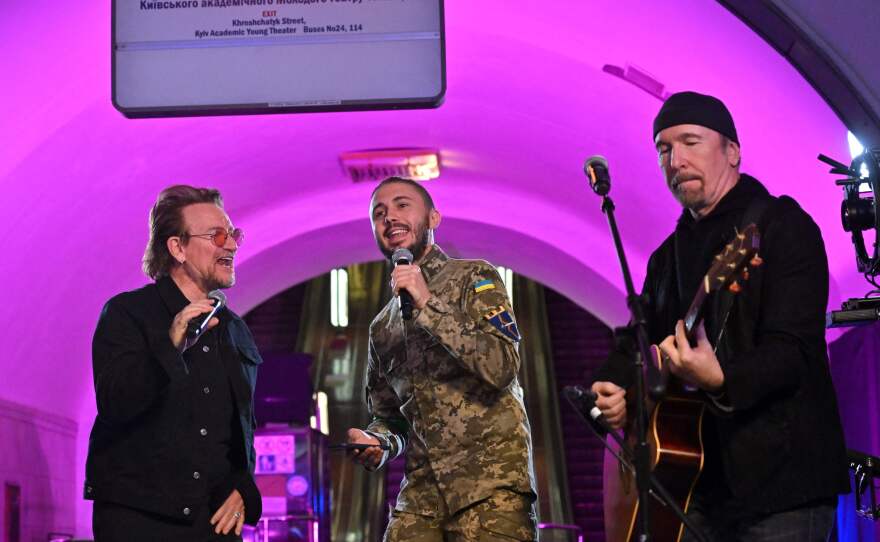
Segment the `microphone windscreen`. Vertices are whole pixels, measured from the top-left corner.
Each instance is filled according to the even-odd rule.
[[[587,159],[584,164],[584,172],[589,176],[591,176],[591,171],[593,166],[599,166],[608,169],[608,163],[607,159],[600,155],[594,155]]]
[[[220,307],[225,306],[227,302],[227,298],[223,292],[219,290],[213,290],[208,293],[208,297],[217,301],[217,306]]]
[[[391,257],[391,261],[395,266],[400,263],[407,264],[411,264],[413,260],[413,255],[411,251],[405,248],[397,248],[393,253]]]

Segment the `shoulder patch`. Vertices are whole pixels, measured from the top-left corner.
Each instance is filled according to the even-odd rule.
[[[487,279],[478,282],[474,284],[474,292],[478,293],[489,290],[495,289],[495,286],[492,280]]]
[[[484,316],[493,326],[509,338],[515,341],[520,341],[521,337],[514,319],[510,312],[502,306],[498,306],[488,311]]]

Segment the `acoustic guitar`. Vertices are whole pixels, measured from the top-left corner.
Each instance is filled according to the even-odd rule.
[[[682,510],[687,511],[692,493],[703,466],[703,449],[701,435],[701,425],[707,399],[702,392],[669,374],[669,361],[657,345],[651,347],[654,362],[667,379],[667,394],[659,403],[648,402],[649,415],[647,433],[653,474],[668,491]],[[714,260],[683,319],[687,337],[693,344],[697,327],[702,319],[704,305],[711,293],[725,289],[737,294],[741,288],[739,281],[748,279],[749,268],[761,265],[758,255],[759,235],[756,225],[751,224],[734,238]],[[613,455],[606,451],[604,465],[604,498],[606,541],[611,542],[633,542],[637,541],[639,501],[634,472],[619,463]],[[684,526],[672,510],[658,499],[651,502],[651,534],[656,542],[679,542],[684,532]],[[636,442],[633,419],[625,427],[626,440],[633,449]],[[608,442],[617,447],[610,438]]]

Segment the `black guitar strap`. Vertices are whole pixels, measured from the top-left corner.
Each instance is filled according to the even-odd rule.
[[[780,198],[775,198],[771,196],[764,196],[752,200],[744,213],[739,225],[738,231],[743,231],[749,224],[755,224],[758,228],[759,239],[763,239],[767,224],[773,215],[767,211],[776,205]],[[712,343],[717,348],[723,336],[732,307],[735,296],[729,292],[719,292],[723,294],[718,301],[717,310],[715,314],[721,316],[718,320],[717,335]],[[760,247],[758,253],[760,256]]]
[[[766,212],[779,200],[771,196],[762,196],[752,200],[746,209],[739,224],[738,231],[743,231],[748,225],[753,223],[758,226],[759,235],[763,235],[768,218],[773,214]],[[721,339],[731,309],[734,295],[723,295],[720,301],[721,305],[715,314],[722,316],[717,325],[718,334],[712,342],[716,347]],[[677,228],[674,237],[674,256],[678,299],[683,302],[680,298],[685,289],[684,287],[679,256],[681,252],[680,245],[680,238]]]

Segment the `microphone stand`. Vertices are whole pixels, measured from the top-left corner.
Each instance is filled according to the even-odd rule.
[[[650,530],[650,513],[649,498],[651,468],[647,435],[647,409],[645,403],[645,360],[650,359],[650,352],[646,326],[647,324],[640,296],[636,294],[614,214],[615,205],[607,193],[602,196],[602,212],[606,215],[619,260],[626,290],[626,301],[631,314],[630,327],[634,333],[637,345],[633,366],[636,397],[635,429],[637,438],[634,454],[637,487],[639,495],[640,541],[647,542],[651,541]],[[658,384],[659,379],[654,379],[654,384]],[[662,386],[661,392],[665,392],[665,385]]]
[[[650,494],[662,503],[668,505],[691,532],[701,541],[706,541],[706,536],[696,530],[662,485],[652,476],[647,435],[647,412],[645,390],[645,370],[647,369],[651,396],[655,400],[661,399],[666,393],[666,378],[653,364],[645,362],[651,358],[647,329],[647,322],[641,296],[636,294],[614,214],[615,205],[608,195],[610,188],[607,160],[600,156],[594,156],[586,161],[585,170],[593,190],[603,198],[601,209],[607,218],[622,271],[627,295],[626,299],[631,315],[630,326],[615,330],[616,335],[620,330],[628,341],[636,340],[636,346],[633,366],[636,397],[635,429],[637,440],[634,451],[630,451],[616,432],[609,432],[621,446],[624,455],[633,459],[639,498],[638,514],[640,523],[638,542],[648,542],[652,540],[650,529]],[[631,466],[618,455],[617,459],[625,466]],[[609,445],[602,437],[602,444]],[[651,491],[652,485],[656,491]]]
[[[587,413],[590,407],[584,405],[573,395],[569,393],[569,388],[573,389],[578,394],[585,394],[584,390],[579,390],[580,386],[571,387],[567,386],[564,392],[566,399],[605,447],[616,459],[622,466],[634,474],[637,470],[633,465],[634,453],[618,433],[614,430],[603,419],[593,419],[591,414]],[[672,511],[699,542],[709,542],[704,533],[697,528],[677,504],[674,499],[653,473],[649,471],[650,483],[649,494],[665,505],[669,506]],[[618,445],[620,449],[619,453],[603,438],[607,433]],[[643,533],[639,540],[647,540],[650,534]],[[591,401],[591,406],[596,405]]]

